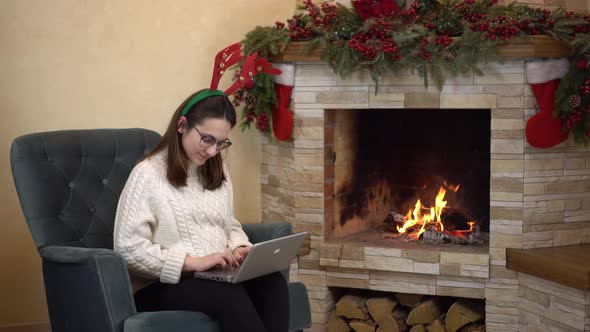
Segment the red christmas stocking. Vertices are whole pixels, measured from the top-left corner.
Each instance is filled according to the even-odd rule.
[[[289,109],[290,98],[293,86],[291,86],[275,83],[275,90],[278,100],[278,105],[273,109],[272,118],[272,125],[275,136],[280,140],[287,140],[291,135],[294,121],[292,113]]]
[[[568,61],[565,59],[557,59],[538,62],[527,62],[526,66],[528,82],[531,86],[540,110],[540,111],[529,119],[526,124],[525,132],[527,140],[531,146],[539,148],[548,148],[556,145],[566,140],[568,136],[568,132],[563,130],[562,122],[560,118],[553,116],[555,100],[555,96],[559,83],[559,78],[563,77],[568,69]]]
[[[278,140],[287,140],[291,135],[294,121],[292,112],[289,109],[290,100],[294,83],[294,65],[288,64],[274,64],[275,67],[281,69],[281,74],[274,76],[275,86],[275,90],[278,100],[278,105],[273,109],[272,122],[273,131]]]

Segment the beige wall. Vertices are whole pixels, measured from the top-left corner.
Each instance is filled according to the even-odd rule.
[[[295,0],[219,1],[181,0],[170,1],[110,0],[83,1],[75,0],[1,0],[0,5],[0,156],[1,167],[0,186],[1,209],[0,256],[0,325],[47,320],[39,259],[17,202],[9,164],[9,146],[15,136],[31,132],[77,128],[123,127],[143,127],[162,132],[171,113],[186,95],[209,84],[213,57],[219,49],[243,38],[244,33],[258,25],[271,25],[277,20],[285,20],[293,13]],[[258,222],[260,217],[260,194],[259,181],[260,141],[255,132],[240,133],[238,129],[232,133],[233,146],[229,155],[236,194],[236,213],[243,222]]]

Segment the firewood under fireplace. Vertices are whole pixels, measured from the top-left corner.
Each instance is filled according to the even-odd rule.
[[[327,322],[327,332],[427,332],[485,332],[485,311],[483,301],[468,299],[404,294],[400,293],[365,297],[357,295],[347,294],[341,297]]]

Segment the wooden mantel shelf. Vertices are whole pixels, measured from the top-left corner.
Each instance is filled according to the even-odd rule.
[[[502,45],[496,48],[496,52],[500,59],[537,58],[553,58],[568,57],[572,54],[572,50],[566,43],[556,40],[549,36],[539,35],[528,38],[514,38]],[[290,42],[282,53],[270,57],[269,60],[275,62],[320,62],[321,58],[322,48],[314,48],[309,54],[303,55],[301,51],[307,42]]]
[[[521,272],[547,280],[571,287],[588,291],[590,288],[590,244],[578,245],[544,248],[524,249],[506,249],[507,268],[516,271]]]

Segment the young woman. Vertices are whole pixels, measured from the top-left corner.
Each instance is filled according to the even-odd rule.
[[[201,311],[217,321],[223,331],[288,331],[288,291],[286,281],[279,272],[236,284],[193,278],[181,278],[181,272],[202,271],[218,266],[225,267],[238,266],[248,253],[251,244],[233,213],[233,195],[231,182],[219,151],[228,148],[231,144],[228,135],[236,123],[236,113],[227,96],[221,91],[202,90],[190,96],[175,112],[162,139],[149,155],[133,169],[120,197],[115,224],[114,247],[127,261],[135,293],[135,300],[138,311],[176,310]]]

